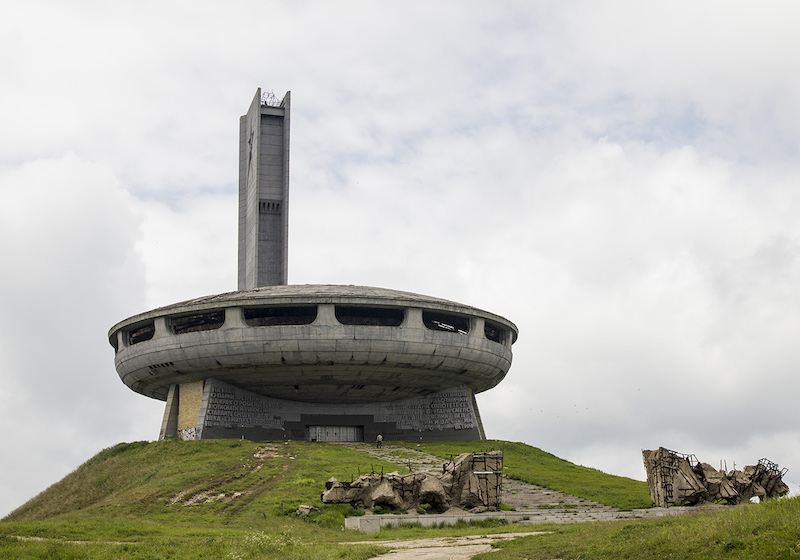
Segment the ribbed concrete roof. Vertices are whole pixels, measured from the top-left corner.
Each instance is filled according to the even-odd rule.
[[[108,333],[112,333],[124,325],[128,325],[154,317],[178,312],[183,313],[226,307],[233,305],[249,306],[258,305],[294,305],[318,303],[389,306],[420,307],[488,318],[512,328],[514,341],[518,332],[515,325],[503,317],[483,310],[444,299],[413,293],[383,288],[347,285],[281,285],[264,287],[252,290],[237,291],[197,298],[169,305],[130,317],[113,326]]]

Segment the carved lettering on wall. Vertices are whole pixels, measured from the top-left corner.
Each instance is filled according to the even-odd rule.
[[[245,427],[282,428],[281,412],[281,403],[246,392],[227,387],[213,386],[210,392],[204,427]]]
[[[394,403],[387,403],[382,406],[380,414],[376,417],[376,421],[385,422],[396,422],[398,429],[422,430],[437,429],[470,429],[476,427],[475,417],[471,397],[467,389],[462,388],[435,393],[427,397],[420,397]]]

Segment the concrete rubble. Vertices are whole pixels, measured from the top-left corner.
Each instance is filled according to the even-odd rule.
[[[378,506],[396,510],[413,511],[427,503],[429,512],[442,513],[452,508],[468,509],[472,512],[495,511],[499,508],[503,459],[502,451],[485,453],[463,453],[444,465],[442,476],[433,476],[418,472],[402,475],[397,472],[386,474],[373,473],[360,476],[352,482],[341,482],[333,477],[327,481],[322,497],[323,503],[345,503],[371,510]]]
[[[302,505],[302,504],[297,507],[296,514],[299,516],[307,516],[313,512],[319,511],[319,508],[314,507],[309,505]]]
[[[727,504],[734,505],[755,497],[762,499],[782,496],[787,494],[790,488],[781,480],[787,469],[779,469],[778,465],[766,459],[760,459],[757,465],[746,466],[743,470],[719,471],[707,463],[700,463],[694,455],[681,454],[662,447],[656,450],[644,450],[642,454],[651,496],[655,505],[659,507],[684,506],[706,503]]]

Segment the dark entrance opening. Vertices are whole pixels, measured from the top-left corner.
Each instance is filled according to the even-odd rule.
[[[340,441],[355,442],[364,441],[364,426],[306,426],[306,441],[323,441],[327,442],[336,441]]]

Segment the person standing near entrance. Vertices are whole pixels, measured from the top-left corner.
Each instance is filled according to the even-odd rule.
[[[376,440],[376,444],[378,449],[380,449],[382,448],[383,436],[380,434],[378,434]]]

